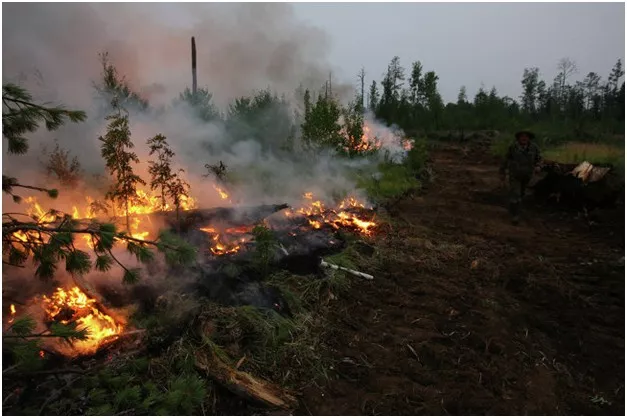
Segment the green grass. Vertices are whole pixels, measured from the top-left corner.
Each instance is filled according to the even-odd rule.
[[[416,178],[414,173],[408,166],[392,163],[381,163],[378,167],[378,171],[381,176],[378,180],[372,177],[372,173],[364,173],[358,179],[358,187],[364,189],[370,198],[379,203],[384,201],[404,194],[411,190],[416,189],[420,187],[420,183]]]
[[[567,143],[567,144],[544,151],[544,158],[562,163],[578,163],[584,161],[588,161],[592,163],[611,164],[618,166],[624,166],[624,148],[620,148],[615,146],[605,144],[585,143]]]
[[[592,163],[609,163],[619,167],[624,165],[624,140],[620,145],[613,143],[593,141],[589,142],[573,142],[558,140],[560,141],[553,140],[545,136],[538,136],[534,142],[539,146],[545,159],[556,161],[562,163],[579,163],[587,160]],[[491,146],[491,154],[501,157],[504,156],[509,146],[513,143],[514,139],[513,135],[504,133],[495,139]]]
[[[383,203],[388,200],[401,196],[413,190],[419,189],[421,185],[419,178],[426,166],[430,144],[426,139],[413,140],[413,147],[407,154],[406,159],[401,163],[393,162],[387,159],[373,167],[357,171],[355,177],[357,181],[357,186],[365,191],[372,200],[377,203]],[[378,179],[373,176],[378,175]]]

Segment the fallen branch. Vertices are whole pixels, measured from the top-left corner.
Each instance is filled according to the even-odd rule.
[[[202,371],[209,377],[235,394],[250,400],[272,408],[291,409],[296,407],[297,401],[293,396],[278,386],[264,380],[255,378],[248,373],[236,370],[223,362],[212,352],[197,351],[195,354],[196,359],[195,363],[197,368]]]
[[[273,205],[264,205],[248,207],[239,207],[235,208],[229,207],[203,208],[180,211],[178,220],[176,211],[156,211],[148,214],[130,215],[130,219],[148,216],[161,218],[171,225],[179,225],[188,228],[201,224],[216,223],[224,223],[236,225],[253,225],[273,214],[289,207],[287,204],[275,204]],[[94,220],[90,218],[76,219],[79,223],[90,223]],[[126,218],[122,216],[114,216],[108,220],[113,222]]]
[[[350,269],[333,264],[327,262],[323,260],[321,260],[320,266],[334,269],[344,271],[355,276],[363,278],[369,280],[373,280],[374,278],[373,276],[365,273]]]

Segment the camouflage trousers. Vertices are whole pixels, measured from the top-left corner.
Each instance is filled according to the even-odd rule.
[[[515,177],[510,175],[509,181],[508,196],[510,204],[520,204],[524,198],[527,186],[532,178],[526,176],[522,177]]]

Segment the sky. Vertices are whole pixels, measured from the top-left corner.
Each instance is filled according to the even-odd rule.
[[[425,71],[434,70],[439,77],[439,89],[445,101],[455,101],[460,87],[465,84],[470,99],[484,82],[486,89],[496,86],[499,94],[517,98],[522,94],[520,81],[525,67],[539,67],[543,78],[551,82],[555,75],[559,58],[568,57],[575,61],[579,69],[577,77],[582,78],[589,72],[597,72],[605,79],[618,58],[625,60],[625,3],[355,3],[297,3],[293,5],[297,17],[326,32],[331,49],[329,59],[338,77],[357,80],[357,74],[363,64],[368,82],[373,78],[380,81],[392,56],[398,55],[408,74],[412,61],[421,60]]]
[[[208,87],[220,105],[254,90],[271,86],[282,93],[292,90],[304,81],[318,89],[332,68],[334,88],[351,98],[357,83],[357,73],[364,66],[368,85],[373,79],[380,82],[390,60],[398,54],[408,76],[413,61],[422,61],[424,72],[434,70],[439,78],[439,89],[445,102],[456,100],[459,89],[464,84],[470,100],[482,84],[488,90],[495,86],[499,94],[518,99],[521,93],[521,78],[525,67],[539,67],[543,79],[550,84],[557,73],[557,61],[565,57],[575,61],[579,69],[575,77],[581,79],[589,72],[598,72],[605,80],[617,59],[625,57],[625,3],[241,3],[39,3],[3,3],[3,77],[36,68],[61,92],[73,92],[80,82],[87,87],[98,74],[97,51],[108,50],[116,65],[139,90],[163,91],[164,100],[169,100],[189,83],[189,36],[196,36],[199,66],[199,83]]]

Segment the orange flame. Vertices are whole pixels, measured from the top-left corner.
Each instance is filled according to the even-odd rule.
[[[361,219],[356,215],[345,211],[349,209],[364,209],[367,207],[354,197],[350,196],[340,202],[336,209],[326,208],[324,204],[319,200],[313,201],[313,193],[309,192],[304,194],[304,198],[312,201],[309,206],[298,208],[296,212],[307,217],[310,225],[315,229],[320,229],[325,223],[336,229],[343,227],[351,228],[365,235],[370,235],[373,227],[377,225],[374,221]],[[292,212],[287,212],[286,216],[291,216]]]
[[[8,319],[8,323],[13,323],[14,319],[15,321],[16,309],[14,304],[11,304],[10,307],[10,312],[11,316],[9,320]]]
[[[247,242],[249,238],[243,237],[228,242],[223,238],[221,238],[222,233],[217,231],[214,227],[204,227],[198,229],[211,235],[214,243],[210,248],[211,253],[214,255],[221,255],[237,253],[241,248],[241,244]],[[228,228],[223,232],[227,235],[244,234],[250,232],[250,227],[243,226],[239,227]]]
[[[87,339],[74,342],[72,346],[58,345],[57,350],[67,355],[72,356],[79,354],[94,354],[104,340],[113,338],[124,330],[123,325],[118,323],[111,317],[101,312],[96,306],[96,300],[88,298],[88,296],[76,286],[69,290],[58,288],[50,297],[42,296],[44,310],[48,321],[57,321],[63,324],[75,321],[78,329],[86,329],[88,333]]]
[[[229,199],[229,195],[225,190],[214,184],[213,186],[220,196],[222,200],[227,200]],[[230,200],[229,201],[230,203]]]
[[[129,205],[129,215],[134,216],[132,217],[129,234],[134,238],[141,239],[147,239],[150,234],[146,227],[142,224],[149,218],[142,218],[141,215],[148,215],[155,212],[162,211],[174,211],[176,208],[168,202],[164,205],[160,196],[141,190],[137,190],[135,198]],[[26,214],[37,218],[44,223],[50,223],[56,221],[56,216],[50,214],[45,212],[37,201],[35,197],[27,197],[24,201],[29,204]],[[92,197],[86,196],[84,205],[73,205],[71,215],[73,219],[91,219],[96,218],[96,214],[91,205],[95,201]],[[180,210],[190,210],[196,208],[196,202],[195,198],[182,196],[180,206]],[[12,235],[18,240],[24,242],[38,238],[38,235],[34,232],[23,233],[17,232]],[[83,238],[88,248],[93,248],[93,243],[90,236],[86,235]]]

